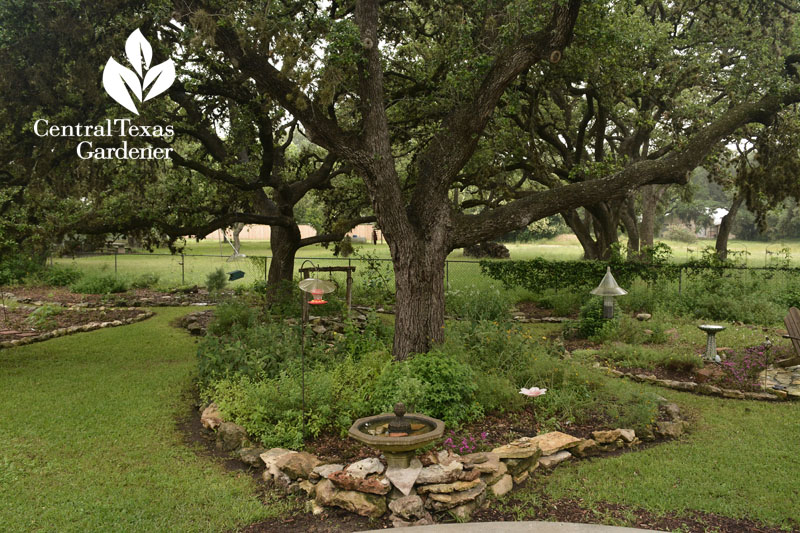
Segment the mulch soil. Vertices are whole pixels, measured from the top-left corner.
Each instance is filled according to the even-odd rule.
[[[528,301],[522,301],[517,304],[516,308],[518,312],[524,313],[526,319],[539,319],[557,317],[552,308],[551,309],[539,306],[536,302]],[[568,318],[575,319],[579,316],[577,312],[573,312],[573,313],[564,317],[558,317],[561,318]]]

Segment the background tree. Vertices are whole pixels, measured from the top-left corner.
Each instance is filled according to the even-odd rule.
[[[9,75],[2,82],[2,108],[8,117],[0,153],[15,183],[23,184],[22,199],[31,210],[51,219],[48,233],[55,241],[74,233],[125,233],[149,246],[188,235],[202,237],[216,229],[259,223],[272,225],[269,285],[292,279],[295,253],[302,246],[341,239],[352,226],[369,218],[358,214],[330,231],[302,239],[293,209],[311,192],[329,188],[334,177],[349,172],[336,158],[306,141],[296,120],[252,88],[250,81],[194,36],[192,29],[178,24],[164,6],[109,2],[96,12],[79,2],[29,6],[5,4],[0,14],[4,29],[0,49],[0,62]],[[174,138],[151,138],[128,142],[133,145],[154,145],[175,150],[172,159],[166,162],[81,161],[76,156],[74,138],[37,137],[31,129],[36,118],[45,118],[54,124],[97,124],[108,118],[129,118],[134,125],[170,124],[176,128]],[[110,56],[121,56],[129,33],[140,25],[154,49],[155,63],[171,56],[178,67],[178,77],[168,95],[142,104],[139,116],[133,116],[100,92],[98,68]],[[92,139],[95,146],[119,146],[121,138]],[[120,12],[131,17],[122,23]],[[64,88],[59,95],[52,87]]]

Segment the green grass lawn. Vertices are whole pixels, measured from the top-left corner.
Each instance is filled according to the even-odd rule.
[[[196,341],[167,323],[188,310],[184,308],[160,308],[154,318],[132,325],[83,333],[0,352],[0,531],[221,531],[269,517],[285,509],[279,505],[268,507],[259,502],[251,476],[226,473],[220,464],[199,455],[185,444],[176,426],[178,417],[187,412],[189,401],[182,392],[189,388],[196,362]]]
[[[734,518],[751,518],[776,527],[797,528],[800,524],[800,509],[797,504],[800,493],[800,481],[796,474],[800,465],[796,442],[800,441],[800,404],[724,400],[644,386],[686,408],[696,417],[689,434],[684,439],[615,457],[582,461],[556,469],[543,486],[544,494],[554,498],[580,499],[590,509],[596,502],[611,502],[648,510],[655,513],[699,511],[715,513]],[[520,496],[535,499],[538,488],[528,488]]]
[[[264,506],[257,498],[258,488],[250,476],[226,473],[221,465],[186,446],[175,422],[189,407],[184,391],[189,387],[195,364],[195,340],[167,324],[188,309],[162,308],[153,319],[129,326],[101,330],[0,351],[0,502],[2,531],[221,531],[294,511],[292,500],[279,499]],[[794,473],[800,465],[796,444],[800,441],[800,406],[796,403],[763,403],[708,398],[637,384],[680,404],[695,420],[686,438],[620,456],[583,461],[558,468],[552,475],[513,494],[515,500],[535,502],[542,493],[552,498],[581,499],[588,508],[599,502],[612,502],[657,513],[703,511],[736,518],[751,518],[773,526],[796,527],[800,522],[800,481]],[[732,342],[750,342],[758,331],[731,331]],[[522,506],[513,510],[519,519],[529,518],[531,509]],[[675,324],[683,335],[695,334],[687,325]]]

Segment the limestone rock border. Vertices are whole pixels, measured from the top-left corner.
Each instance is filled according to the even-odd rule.
[[[669,420],[659,420],[653,431],[637,436],[633,429],[620,428],[592,433],[592,438],[584,439],[556,431],[532,437],[522,437],[487,452],[477,452],[461,456],[448,450],[427,453],[423,456],[426,466],[414,458],[411,466],[401,471],[387,469],[379,458],[371,457],[349,464],[326,464],[310,453],[278,448],[268,450],[252,446],[243,427],[224,421],[215,403],[201,409],[201,421],[207,429],[216,431],[217,449],[232,451],[250,466],[263,468],[262,478],[267,486],[307,496],[306,510],[316,515],[324,512],[325,507],[339,507],[360,515],[376,518],[386,515],[395,527],[433,524],[435,515],[447,514],[461,521],[468,521],[475,510],[488,504],[487,496],[501,497],[528,480],[537,469],[550,470],[565,462],[604,455],[622,449],[635,447],[645,440],[680,437],[688,426],[676,404],[666,403]]]
[[[145,320],[155,315],[152,311],[144,311],[140,308],[132,307],[126,308],[108,308],[111,309],[119,309],[133,311],[142,311],[139,315],[133,317],[104,322],[90,322],[85,324],[56,329],[33,337],[29,337],[8,341],[0,342],[0,349],[9,348],[43,341],[80,332],[86,332],[104,328],[126,325]]]
[[[611,375],[620,378],[627,378],[637,382],[641,382],[676,390],[710,396],[723,397],[721,398],[767,401],[786,401],[792,399],[785,391],[777,390],[769,390],[762,392],[747,392],[734,389],[727,389],[703,383],[698,383],[691,381],[681,381],[661,379],[652,374],[624,372],[608,367],[601,367]]]

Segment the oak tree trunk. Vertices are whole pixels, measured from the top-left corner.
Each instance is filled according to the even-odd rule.
[[[640,243],[642,247],[650,247],[654,246],[655,219],[657,207],[668,187],[665,185],[647,185],[642,188],[641,196],[642,200],[642,218],[639,229],[640,235]]]
[[[396,287],[395,330],[393,353],[396,359],[401,360],[415,353],[426,353],[432,344],[444,341],[445,296],[444,292],[445,274],[445,262],[448,252],[444,243],[422,242],[418,240],[414,243],[403,242],[393,247],[393,257]]]
[[[635,209],[635,203],[632,197],[629,197],[622,208],[620,215],[620,220],[624,228],[628,238],[627,251],[628,249],[628,260],[638,260],[640,257],[640,239],[639,226]]]
[[[738,210],[744,199],[743,195],[737,194],[734,197],[732,204],[728,213],[722,218],[715,244],[716,252],[720,260],[726,260],[727,256],[727,248],[729,236]]]
[[[244,223],[236,223],[233,227],[233,244],[234,250],[236,255],[239,255],[241,243],[240,239],[240,235],[244,227]]]
[[[588,216],[586,220],[582,220],[576,209],[568,212],[561,213],[563,219],[577,237],[581,245],[584,252],[584,260],[600,259],[600,251],[598,245],[592,237],[591,230],[591,220]]]
[[[300,238],[300,231],[298,225],[294,225],[290,227],[271,226],[271,231],[270,242],[272,254],[271,264],[269,268],[267,285],[269,293],[274,296],[279,296],[278,292],[284,282],[292,282],[294,275],[294,268],[296,252],[299,248]]]

